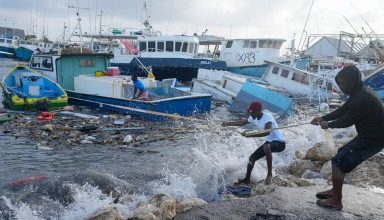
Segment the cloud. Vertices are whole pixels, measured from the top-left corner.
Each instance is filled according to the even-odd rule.
[[[244,37],[277,37],[289,40],[293,35],[300,36],[306,20],[312,0],[192,0],[148,0],[147,5],[150,12],[152,24],[154,28],[168,34],[186,34],[201,33],[208,28],[208,34],[237,38]],[[56,39],[62,33],[64,21],[72,29],[76,23],[76,9],[67,9],[68,5],[78,5],[83,8],[89,8],[89,10],[80,10],[83,32],[95,31],[95,26],[98,27],[99,20],[95,19],[102,9],[104,29],[115,27],[121,27],[142,28],[141,23],[145,17],[143,0],[77,0],[14,0],[12,1],[3,1],[0,10],[0,26],[4,25],[6,17],[8,27],[14,23],[18,27],[31,31],[31,23],[36,22],[39,36],[41,34],[44,20],[48,29],[49,38]],[[306,29],[308,33],[337,34],[341,31],[354,32],[342,16],[345,16],[358,31],[362,33],[362,27],[369,29],[360,15],[360,13],[376,33],[384,33],[384,17],[380,14],[384,9],[384,4],[379,0],[367,0],[363,1],[353,0],[315,0],[313,7]]]

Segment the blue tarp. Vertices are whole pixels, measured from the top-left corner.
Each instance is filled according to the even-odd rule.
[[[245,82],[240,91],[235,99],[229,109],[230,111],[239,112],[245,112],[251,103],[255,101],[259,101],[263,103],[264,108],[272,112],[289,115],[292,113],[291,109],[292,103],[293,105],[293,100],[278,93],[274,91],[268,90],[268,89],[251,82]]]

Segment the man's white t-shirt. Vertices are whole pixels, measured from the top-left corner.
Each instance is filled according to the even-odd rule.
[[[258,129],[262,130],[263,129],[265,128],[265,124],[266,124],[269,122],[273,123],[272,124],[272,130],[268,136],[267,135],[267,140],[268,142],[277,141],[285,142],[285,138],[283,134],[278,130],[273,130],[276,128],[278,128],[278,126],[275,120],[271,114],[267,112],[263,111],[263,116],[262,116],[259,121],[256,117],[254,120],[252,116],[251,115],[248,119],[248,122],[253,125],[256,125]]]

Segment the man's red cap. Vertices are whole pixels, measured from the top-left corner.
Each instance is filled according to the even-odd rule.
[[[259,102],[255,101],[257,102],[252,102],[247,111],[249,112],[254,111],[261,111],[263,107],[261,102]]]

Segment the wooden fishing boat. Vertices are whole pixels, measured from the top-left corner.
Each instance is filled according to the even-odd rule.
[[[44,110],[65,107],[69,101],[66,92],[58,84],[39,73],[32,70],[24,66],[17,66],[4,76],[1,85],[3,89],[4,105],[8,108],[18,110],[23,110],[27,109],[32,110]]]

